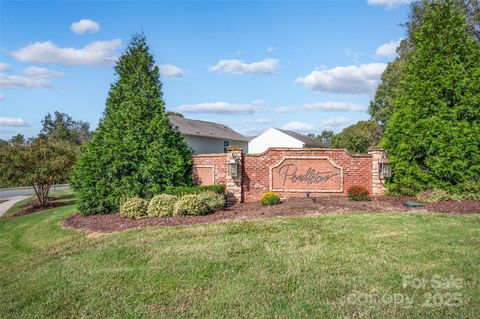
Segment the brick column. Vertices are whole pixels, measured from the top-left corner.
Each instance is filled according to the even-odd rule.
[[[227,154],[226,159],[227,163],[226,186],[227,201],[227,205],[231,205],[237,202],[243,202],[242,181],[242,171],[243,155],[242,148],[237,146],[229,146],[227,149]],[[238,167],[237,172],[237,177],[232,177],[228,172],[228,162],[232,159],[236,159]]]
[[[382,148],[377,147],[373,148],[369,148],[368,152],[372,157],[372,184],[371,195],[384,195],[386,190],[385,185],[384,187],[385,180],[380,177],[379,170],[379,161],[385,154],[385,150]]]

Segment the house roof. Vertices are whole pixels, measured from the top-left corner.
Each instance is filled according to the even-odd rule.
[[[170,121],[173,126],[177,127],[179,132],[185,135],[206,137],[213,138],[218,138],[231,140],[246,141],[249,139],[232,129],[222,124],[211,122],[190,119],[179,116],[173,115],[169,115],[168,117]]]
[[[304,143],[304,147],[312,147],[325,148],[329,148],[329,146],[322,143],[316,139],[291,131],[276,128],[277,130],[294,138]]]

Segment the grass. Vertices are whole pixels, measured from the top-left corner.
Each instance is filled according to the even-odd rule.
[[[300,218],[282,218],[254,221],[223,222],[204,225],[144,228],[103,235],[91,235],[61,228],[59,224],[65,217],[75,212],[75,206],[69,205],[25,216],[0,220],[0,318],[50,317],[139,318],[203,317],[232,318],[240,317],[299,318],[307,317],[328,318],[332,317],[397,318],[413,317],[460,318],[478,318],[480,313],[480,215],[411,214],[401,213],[361,213]],[[433,276],[462,278],[463,283],[459,289],[433,289],[431,282],[422,288],[401,287],[404,274],[430,280]],[[382,297],[401,294],[413,300],[413,306],[352,299],[351,294],[357,296],[374,295]],[[459,293],[463,304],[457,307],[437,305],[430,308],[424,305],[429,293],[439,294],[445,299],[451,299],[447,293]]]
[[[0,203],[6,202],[7,200],[0,199]]]
[[[69,189],[62,189],[50,192],[48,197],[51,197],[58,201],[64,201],[71,200],[71,199],[74,195],[72,190],[68,188]],[[24,205],[34,199],[36,199],[36,196],[30,196],[16,203],[11,207],[7,210],[7,211],[1,218],[7,219],[11,217]]]

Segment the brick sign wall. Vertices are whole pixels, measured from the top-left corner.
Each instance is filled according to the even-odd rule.
[[[193,156],[193,169],[194,175],[196,179],[197,184],[204,185],[225,184],[226,182],[227,167],[226,154],[222,153],[223,154],[202,154]]]
[[[349,187],[354,185],[366,187],[374,195],[383,194],[383,190],[378,182],[378,174],[373,173],[373,166],[377,167],[374,162],[380,157],[375,153],[383,154],[383,150],[377,149],[371,154],[353,155],[342,149],[312,149],[272,148],[261,154],[240,154],[241,168],[241,196],[236,200],[248,202],[257,201],[262,192],[275,191],[285,198],[297,196],[304,197],[308,193],[312,196],[329,196],[340,195],[345,196]],[[194,170],[199,178],[199,183],[205,185],[212,182],[216,184],[227,184],[227,154],[200,154],[194,156]]]

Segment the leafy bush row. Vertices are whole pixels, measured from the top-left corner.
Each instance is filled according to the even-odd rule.
[[[187,186],[171,187],[167,187],[163,193],[177,196],[181,196],[191,194],[198,194],[204,192],[213,192],[219,194],[224,194],[225,192],[225,185],[209,185],[207,186],[195,186],[191,187]]]
[[[470,180],[458,185],[455,189],[448,191],[441,189],[431,189],[423,191],[417,194],[416,197],[418,201],[425,204],[438,202],[440,201],[453,200],[457,201],[462,200],[480,200],[480,180]]]
[[[136,219],[148,217],[190,216],[204,215],[222,207],[225,205],[225,196],[211,191],[204,191],[197,194],[189,194],[181,196],[177,196],[168,194],[160,194],[153,197],[150,201],[136,197],[130,198],[124,201],[120,207],[120,215],[123,217]]]

